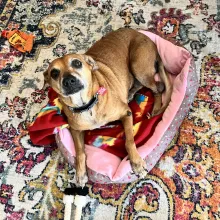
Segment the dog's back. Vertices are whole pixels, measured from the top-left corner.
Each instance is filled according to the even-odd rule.
[[[131,53],[136,53],[136,48],[139,47],[141,42],[143,41],[149,45],[149,49],[148,52],[156,56],[156,51],[154,43],[145,35],[135,30],[127,28],[122,28],[110,33],[103,37],[92,46],[86,53],[86,54],[91,56],[97,61],[109,67],[115,76],[120,82],[122,87],[126,86],[126,90],[129,90],[133,84],[133,78],[132,72],[130,67],[130,63]],[[106,79],[110,77],[106,75]]]
[[[120,71],[125,71],[130,72],[129,67],[130,53],[129,48],[130,50],[130,45],[134,43],[134,39],[136,41],[140,41],[140,43],[143,39],[149,43],[147,44],[153,44],[153,42],[145,35],[135,30],[127,28],[122,28],[110,33],[103,37],[92,46],[86,53],[87,55],[91,55],[96,61],[99,61],[105,64],[110,68],[111,68],[116,74],[120,68]]]

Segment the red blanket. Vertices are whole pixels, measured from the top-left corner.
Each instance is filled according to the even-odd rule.
[[[57,94],[51,87],[48,92],[49,102],[40,112],[33,123],[29,127],[29,131],[30,137],[32,141],[35,145],[47,145],[55,142],[54,134],[56,133],[61,129],[68,126],[66,117],[63,113],[61,104],[60,103]],[[154,102],[152,91],[146,88],[142,88],[138,93],[136,93],[134,98],[129,104],[132,111],[133,117],[133,123],[134,137],[137,147],[144,144],[151,136],[154,131],[156,126],[161,119],[162,118],[162,114],[149,119],[149,114],[151,113],[153,106],[153,100]],[[125,136],[123,128],[121,123],[118,121],[109,124],[98,129],[90,131],[86,131],[85,136],[85,143],[93,146],[98,147],[115,155],[123,159],[127,154],[125,147]]]

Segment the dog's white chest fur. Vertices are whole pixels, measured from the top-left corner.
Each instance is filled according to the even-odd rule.
[[[82,120],[83,120],[85,124],[85,121],[88,127],[86,130],[92,130],[98,128],[99,128],[107,123],[103,121],[101,122],[97,121],[96,113],[92,110],[88,110],[88,111],[81,113]]]
[[[86,130],[92,130],[98,128],[99,128],[107,123],[106,121],[97,121],[96,112],[93,108],[85,111],[81,113],[75,113],[73,114],[77,114],[75,118],[75,129]],[[85,103],[82,98],[82,96],[80,92],[79,92],[70,96],[72,103],[73,103],[78,107],[83,106]]]

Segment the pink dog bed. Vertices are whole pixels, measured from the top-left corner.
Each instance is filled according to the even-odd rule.
[[[152,33],[145,31],[140,31],[154,41],[167,71],[170,73],[170,77],[173,84],[173,91],[170,104],[162,116],[162,120],[158,123],[152,136],[147,142],[138,148],[138,152],[146,162],[148,172],[153,168],[164,152],[176,133],[189,109],[197,92],[198,86],[198,81],[194,62],[193,58],[189,52],[183,48],[177,46]],[[137,176],[131,170],[130,162],[126,157],[122,160],[118,157],[108,152],[90,145],[85,146],[87,157],[87,166],[88,176],[91,181],[101,183],[124,183],[131,182],[137,179]],[[60,150],[71,165],[75,166],[75,152],[74,143],[68,129],[64,128],[56,134],[56,141]]]

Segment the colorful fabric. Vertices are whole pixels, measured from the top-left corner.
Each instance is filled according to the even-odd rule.
[[[58,99],[57,93],[50,87],[48,93],[49,100],[48,104],[43,108],[37,116],[35,120],[29,127],[29,132],[32,143],[36,145],[47,145],[55,143],[55,137],[54,135],[62,129],[68,127],[67,119],[62,111],[62,106]],[[145,88],[139,91],[135,96],[134,100],[129,103],[133,116],[133,128],[135,140],[137,147],[146,142],[150,138],[153,133],[155,128],[162,116],[161,114],[152,118],[149,118],[153,105],[153,96],[150,90]],[[120,122],[115,122],[94,130],[85,132],[85,143],[104,150],[113,154],[123,159],[127,154],[125,147],[125,136],[123,128]]]
[[[176,135],[163,156],[145,179],[126,184],[88,184],[89,190],[88,202],[83,210],[83,219],[107,220],[120,219],[149,219],[153,220],[170,219],[178,220],[199,219],[219,219],[219,156],[219,119],[219,100],[220,26],[220,8],[219,1],[195,0],[178,1],[156,0],[119,1],[107,0],[68,1],[64,0],[0,0],[0,31],[5,30],[19,29],[36,36],[33,47],[30,53],[24,54],[11,47],[6,39],[0,37],[0,208],[0,220],[7,220],[30,220],[48,219],[52,220],[63,219],[63,205],[62,201],[63,191],[67,186],[71,186],[75,180],[75,170],[68,166],[62,155],[54,144],[47,147],[36,147],[30,140],[27,127],[37,115],[42,107],[48,103],[47,90],[42,90],[43,82],[43,72],[52,60],[67,53],[82,53],[107,32],[125,26],[136,28],[147,29],[187,48],[193,55],[196,60],[197,71],[200,84],[197,96]]]
[[[49,100],[47,105],[41,109],[40,113],[39,113],[34,121],[30,124],[29,129],[29,134],[32,141],[35,145],[47,145],[55,143],[55,138],[54,134],[55,134],[61,129],[68,127],[68,124],[66,118],[64,114],[62,114],[62,106],[58,99],[57,93],[51,88],[49,88],[48,95]]]

